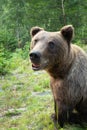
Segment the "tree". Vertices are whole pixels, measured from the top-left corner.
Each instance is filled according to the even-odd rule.
[[[56,31],[66,24],[73,24],[73,25],[75,28],[77,36],[77,38],[83,38],[87,36],[87,26],[86,22],[87,18],[86,11],[87,13],[87,1],[85,0],[84,1],[80,0],[79,1],[77,0],[69,1],[71,0],[51,0],[47,1],[41,0],[19,0],[1,0],[0,3],[1,10],[0,13],[0,21],[1,33],[3,29],[4,30],[7,31],[7,33],[5,33],[6,36],[8,32],[10,32],[12,33],[12,37],[16,38],[16,41],[21,41],[24,47],[26,41],[30,40],[28,39],[30,38],[28,33],[31,27],[34,26],[40,26],[50,31]],[[17,44],[15,41],[16,46],[17,48]]]

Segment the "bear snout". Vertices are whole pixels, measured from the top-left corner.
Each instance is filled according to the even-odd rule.
[[[40,63],[40,59],[41,55],[39,52],[31,52],[30,55],[30,60],[35,64],[39,64]]]

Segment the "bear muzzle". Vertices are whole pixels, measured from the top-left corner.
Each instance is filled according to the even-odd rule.
[[[32,69],[35,70],[39,70],[40,68],[40,62],[41,54],[38,52],[31,52],[30,55],[30,59],[32,63]]]

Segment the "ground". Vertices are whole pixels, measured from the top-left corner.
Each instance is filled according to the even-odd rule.
[[[20,66],[15,69],[10,72],[12,73],[5,75],[7,76],[0,76],[0,130],[55,130],[54,124],[50,116],[54,111],[53,97],[51,91],[49,84],[49,77],[47,73],[43,71],[35,72],[32,71],[30,62],[28,61],[23,61]],[[66,124],[63,130],[87,130],[87,126],[86,128],[82,128],[78,125],[70,125]],[[87,47],[83,47],[86,49],[87,49]]]

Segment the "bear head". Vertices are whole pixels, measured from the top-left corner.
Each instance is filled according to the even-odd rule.
[[[42,28],[38,27],[35,27],[31,28],[30,34],[31,36],[31,44],[30,59],[32,63],[32,69],[35,70],[47,70],[47,71],[51,68],[55,67],[55,66],[59,67],[60,65],[62,68],[62,63],[63,65],[65,61],[66,62],[69,55],[70,49],[71,48],[70,45],[73,35],[74,29],[72,25],[67,25],[60,29],[60,31],[56,32],[50,32],[46,31]]]

